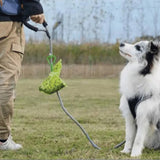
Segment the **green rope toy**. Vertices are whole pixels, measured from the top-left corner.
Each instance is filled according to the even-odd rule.
[[[52,94],[58,91],[66,86],[65,82],[60,78],[60,74],[62,69],[62,61],[61,59],[55,64],[54,68],[53,65],[50,63],[49,62],[51,69],[51,71],[49,75],[41,84],[39,88],[39,90],[44,92],[48,94]]]

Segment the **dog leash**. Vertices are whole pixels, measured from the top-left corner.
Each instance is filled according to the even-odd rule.
[[[120,147],[125,144],[126,141],[125,140],[115,146],[114,149],[116,149]]]
[[[43,25],[45,29],[40,29],[29,24],[30,23],[24,22],[25,25],[30,29],[36,32],[39,31],[45,32],[49,40],[50,50],[49,57],[48,55],[47,60],[50,66],[51,71],[53,71],[53,63],[54,65],[56,58],[54,54],[53,56],[52,45],[52,37],[51,37],[47,27],[48,24],[45,22],[44,21]],[[67,110],[64,106],[62,99],[59,92],[58,91],[56,92],[60,103],[60,105],[62,109],[69,118],[79,127],[88,140],[94,148],[100,150],[101,148],[96,145],[91,139],[88,134],[85,130],[80,124]],[[54,31],[61,23],[60,21],[59,21],[57,22],[56,22],[53,28]]]

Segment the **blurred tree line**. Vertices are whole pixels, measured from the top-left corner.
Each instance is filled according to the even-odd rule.
[[[115,45],[107,44],[91,43],[79,44],[75,44],[55,43],[57,44],[53,44],[53,52],[55,56],[56,54],[57,59],[62,59],[64,64],[88,64],[92,65],[99,64],[112,64],[110,63],[119,64],[124,63],[125,60],[119,55],[119,43],[113,44]],[[38,43],[28,43],[27,42],[25,51],[24,62],[22,62],[26,64],[39,63],[46,63],[46,57],[48,56],[49,50],[49,45],[45,42],[42,42]]]

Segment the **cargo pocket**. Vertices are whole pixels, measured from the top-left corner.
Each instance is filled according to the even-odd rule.
[[[14,73],[15,77],[15,81],[17,81],[21,71],[21,65],[23,58],[24,51],[24,47],[19,44],[13,43],[12,42],[11,51],[11,52],[9,56],[10,61],[9,63],[13,66],[9,67],[12,68],[12,69],[15,74]]]
[[[0,22],[0,39],[2,39],[8,37],[12,29],[13,22]]]
[[[21,67],[21,63],[23,59],[23,56],[24,50],[22,46],[18,44],[13,43],[11,48],[11,52],[10,56],[12,60],[12,62],[10,63],[15,64],[13,65],[19,68]]]
[[[17,53],[24,54],[24,47],[19,44],[13,43],[12,46],[12,51]]]

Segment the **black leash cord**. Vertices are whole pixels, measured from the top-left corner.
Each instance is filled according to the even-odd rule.
[[[66,114],[67,115],[68,115],[71,120],[78,126],[89,141],[95,149],[96,149],[100,150],[101,148],[96,145],[91,139],[88,134],[85,130],[79,123],[67,110],[64,106],[60,95],[58,91],[57,94],[57,95],[59,99],[60,103],[61,106],[63,110]]]
[[[124,144],[125,144],[126,141],[125,140],[115,146],[114,149],[116,149],[120,147]]]

